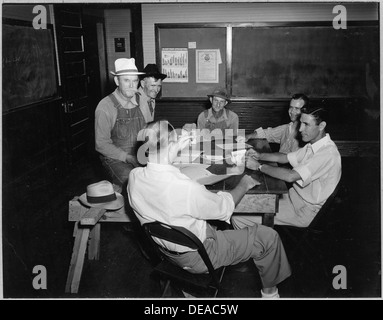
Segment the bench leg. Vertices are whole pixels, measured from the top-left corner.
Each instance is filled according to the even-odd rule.
[[[91,260],[99,260],[100,248],[100,231],[101,227],[100,223],[97,223],[92,229],[90,233],[90,240],[88,246],[88,259]]]
[[[84,261],[84,259],[90,232],[90,228],[77,228],[73,250],[69,269],[66,283],[65,292],[68,293],[77,293],[79,287]]]

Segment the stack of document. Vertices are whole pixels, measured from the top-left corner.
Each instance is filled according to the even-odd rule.
[[[211,185],[223,180],[233,175],[238,175],[243,173],[245,167],[232,167],[234,168],[227,167],[227,170],[225,170],[225,174],[214,174],[210,171],[208,169],[211,165],[193,163],[191,164],[173,164],[180,169],[180,171],[191,179],[203,185]]]
[[[202,151],[198,150],[186,150],[184,149],[178,156],[174,161],[174,164],[187,163],[192,163],[201,155]]]
[[[248,144],[244,143],[216,143],[215,145],[220,148],[224,150],[236,150],[247,149],[252,148],[252,146]]]

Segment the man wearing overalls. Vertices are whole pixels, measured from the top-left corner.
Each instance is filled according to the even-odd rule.
[[[100,159],[110,176],[114,185],[116,193],[125,190],[130,171],[139,165],[137,158],[137,135],[139,131],[145,127],[145,120],[138,104],[139,99],[136,98],[139,81],[138,75],[145,74],[137,70],[134,58],[120,58],[115,61],[115,72],[111,72],[117,87],[114,92],[102,99],[99,103],[95,111],[95,145],[96,151],[100,153]]]
[[[237,135],[237,132],[239,124],[239,119],[237,114],[232,111],[225,108],[225,107],[230,101],[230,99],[225,88],[216,88],[213,93],[208,95],[211,103],[212,107],[206,110],[199,114],[197,122],[198,130],[208,129],[210,133],[217,129],[220,130],[222,135],[228,134],[233,135]]]

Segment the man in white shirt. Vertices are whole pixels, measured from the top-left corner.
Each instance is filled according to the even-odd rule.
[[[145,131],[147,139],[146,145],[149,149],[149,160],[146,167],[136,168],[131,171],[128,186],[128,196],[130,204],[141,224],[157,221],[186,228],[195,234],[203,243],[213,264],[214,268],[236,264],[252,258],[259,271],[263,286],[262,297],[269,298],[279,298],[277,285],[291,275],[291,270],[281,241],[277,233],[271,228],[258,224],[239,230],[228,230],[220,231],[211,226],[207,220],[216,220],[229,221],[236,205],[242,198],[247,191],[256,185],[257,181],[246,174],[234,189],[226,192],[213,193],[201,185],[180,172],[178,168],[172,165],[178,154],[189,142],[192,136],[186,134],[177,140],[177,134],[167,121],[160,121],[149,124]],[[167,250],[162,251],[168,255],[170,259],[183,268],[194,273],[205,273],[207,269],[197,252],[189,248],[165,241],[154,239],[158,244]]]
[[[304,147],[288,154],[276,153],[259,153],[252,149],[248,151],[246,158],[247,161],[246,166],[253,170],[258,170],[266,174],[293,184],[288,193],[279,202],[279,210],[274,219],[274,223],[278,225],[291,225],[301,227],[307,227],[321,208],[326,200],[333,192],[340,180],[341,176],[341,157],[335,144],[325,130],[326,127],[327,113],[325,109],[317,106],[309,105],[301,108],[300,126],[300,130],[302,136],[302,140],[307,143]],[[232,218],[232,225],[237,228],[242,228],[253,224],[257,221],[255,217],[236,216]],[[292,169],[272,166],[264,163],[260,164],[258,160],[282,163],[290,163]]]
[[[138,90],[139,96],[139,103],[141,111],[143,114],[146,124],[154,120],[156,103],[155,99],[161,90],[162,88],[162,82],[167,76],[167,75],[160,73],[156,64],[148,64],[143,71],[145,74],[140,77],[140,86]]]
[[[253,133],[246,135],[246,140],[255,138],[266,139],[268,142],[280,144],[279,152],[286,154],[295,151],[299,149],[299,138],[297,137],[298,133],[299,125],[299,119],[301,112],[302,107],[308,104],[309,98],[303,94],[299,93],[293,95],[289,107],[288,112],[291,122],[283,125],[272,128],[270,127],[266,129],[260,128],[256,129]]]

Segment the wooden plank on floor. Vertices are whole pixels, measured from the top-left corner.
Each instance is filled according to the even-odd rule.
[[[72,256],[68,273],[65,290],[66,293],[77,293],[79,287],[84,261],[85,254],[90,230],[89,228],[79,228],[76,235],[75,242],[73,248]]]
[[[100,250],[100,243],[101,227],[100,223],[97,223],[92,229],[90,233],[90,238],[88,248],[88,259],[91,260],[99,260]]]

